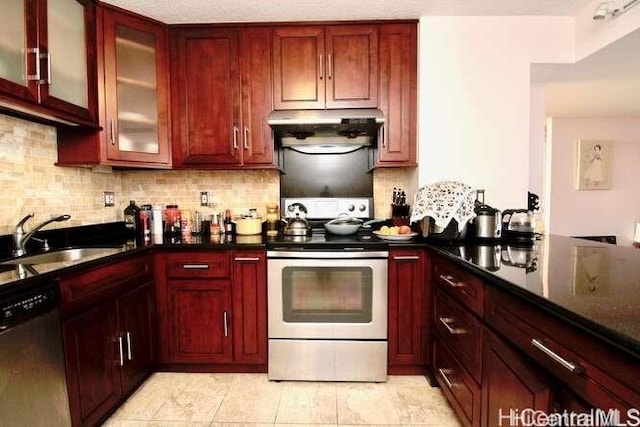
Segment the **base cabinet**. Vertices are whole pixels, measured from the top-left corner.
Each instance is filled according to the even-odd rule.
[[[234,251],[220,250],[216,251],[194,251],[163,253],[157,255],[156,266],[156,278],[158,297],[158,310],[161,314],[159,328],[162,340],[160,358],[163,364],[172,365],[172,369],[215,371],[235,369],[241,371],[264,371],[266,366],[266,346],[267,342],[266,323],[266,254],[264,250],[238,250]]]
[[[142,383],[155,367],[155,309],[151,262],[151,257],[141,257],[101,267],[60,279],[62,299],[61,307],[63,339],[71,417],[73,426],[98,425],[130,394]]]
[[[421,372],[425,364],[423,360],[423,349],[425,345],[425,340],[429,340],[429,331],[426,326],[429,315],[429,304],[425,303],[430,300],[430,295],[425,285],[425,270],[426,256],[422,249],[391,248],[389,252],[388,283],[388,364],[390,373]],[[429,357],[428,352],[425,356]]]

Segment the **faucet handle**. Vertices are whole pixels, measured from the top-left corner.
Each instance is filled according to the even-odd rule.
[[[23,227],[26,222],[34,216],[34,213],[30,213],[20,220],[16,226],[16,233],[21,234],[19,233],[24,234],[25,232]]]

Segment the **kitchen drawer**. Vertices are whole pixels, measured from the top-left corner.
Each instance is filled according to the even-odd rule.
[[[182,252],[178,254],[166,254],[166,276],[169,278],[226,278],[230,276],[230,263],[228,251],[218,251],[214,252]]]
[[[483,316],[484,304],[484,285],[481,279],[455,265],[454,263],[438,258],[434,264],[434,280],[437,286],[445,291],[463,305],[481,317]]]
[[[61,296],[61,314],[66,315],[88,307],[100,302],[107,297],[114,296],[124,290],[138,286],[153,281],[153,265],[151,256],[143,256],[111,263],[78,273],[63,276],[59,281]]]
[[[479,386],[466,371],[439,337],[436,337],[434,344],[433,364],[435,378],[440,385],[442,391],[458,415],[461,422],[466,426],[480,426],[481,390]]]
[[[527,355],[565,384],[576,394],[595,407],[602,408],[615,408],[623,410],[631,407],[640,408],[640,372],[637,359],[576,327],[527,301],[497,289],[491,288],[487,296],[486,322]]]
[[[482,326],[479,320],[460,305],[440,289],[436,289],[435,298],[434,324],[435,330],[441,340],[454,352],[460,362],[468,371],[479,384],[481,380],[482,358]]]

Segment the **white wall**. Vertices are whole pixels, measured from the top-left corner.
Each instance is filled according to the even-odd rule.
[[[535,62],[572,62],[574,49],[574,19],[565,17],[422,17],[420,21],[419,52],[419,185],[447,179],[457,179],[474,187],[486,189],[486,202],[500,209],[526,207],[526,195],[529,188],[530,126],[530,63]]]
[[[640,193],[637,186],[640,181],[640,168],[637,163],[640,158],[640,121],[636,118],[553,118],[551,133],[552,141],[550,202],[551,206],[548,228],[551,233],[563,235],[616,235],[620,245],[629,245],[632,241],[634,224],[640,217]],[[608,190],[575,190],[577,143],[578,139],[614,140],[612,188]]]

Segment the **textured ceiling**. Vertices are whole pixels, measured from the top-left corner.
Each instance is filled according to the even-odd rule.
[[[530,15],[551,15],[574,16],[593,0],[102,0],[106,3],[112,4],[168,24],[187,23],[204,23],[323,20],[389,19],[418,18],[422,16],[483,16]]]

